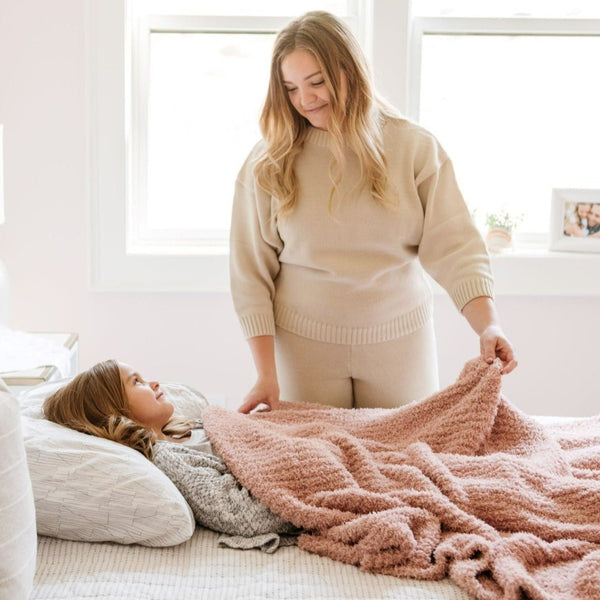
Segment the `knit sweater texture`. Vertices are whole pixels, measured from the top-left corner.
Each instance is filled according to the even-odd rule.
[[[338,409],[319,405],[282,403],[280,410],[246,415],[208,406],[203,421],[209,439],[240,483],[278,515],[307,531],[298,538],[301,548],[378,573],[433,580],[448,576],[479,600],[598,600],[600,594],[600,416],[545,427],[521,412],[501,394],[501,362],[498,358],[491,366],[479,358],[468,363],[455,384],[421,402],[394,409]]]
[[[269,553],[274,551],[281,545],[289,545],[295,543],[297,530],[294,526],[274,514],[263,504],[239,484],[219,457],[172,442],[156,442],[153,463],[171,479],[191,508],[198,524],[225,534],[219,540],[218,544],[241,549],[260,548]]]
[[[275,217],[277,201],[258,185],[253,171],[257,160],[264,150],[264,141],[256,145],[243,165],[236,182],[230,240],[230,267],[232,296],[245,336],[274,335],[276,325],[299,335],[324,342],[358,344],[388,341],[417,330],[431,317],[431,290],[423,268],[446,289],[459,310],[475,296],[493,296],[493,281],[486,249],[461,196],[450,160],[434,136],[421,127],[406,120],[388,118],[382,129],[389,179],[388,198],[398,205],[393,209],[380,205],[361,182],[358,158],[348,147],[345,151],[346,169],[330,211],[329,197],[332,186],[328,170],[332,159],[327,132],[312,128],[295,163],[298,197],[293,211],[285,217]]]

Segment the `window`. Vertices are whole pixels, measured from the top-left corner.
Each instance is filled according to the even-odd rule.
[[[228,291],[227,229],[235,174],[258,136],[257,119],[265,91],[266,73],[274,33],[292,17],[316,7],[342,16],[356,33],[372,63],[378,90],[403,112],[432,130],[451,154],[467,202],[482,215],[499,204],[527,213],[523,227],[545,252],[551,186],[600,187],[599,148],[592,142],[600,137],[598,77],[594,58],[600,55],[600,4],[595,0],[375,0],[227,0],[86,0],[86,61],[88,112],[88,194],[91,208],[91,286],[97,291]],[[599,293],[597,280],[585,275],[600,256],[551,258],[535,253],[493,258],[500,293]]]
[[[138,187],[138,210],[131,223],[141,225],[130,246],[134,250],[143,244],[143,233],[157,243],[177,242],[189,249],[202,244],[227,245],[233,186],[237,172],[254,143],[259,139],[258,116],[268,76],[268,61],[274,34],[230,33],[209,32],[194,34],[156,31],[150,34],[150,61],[146,128],[147,136],[145,171],[137,175],[147,183],[145,196]]]
[[[266,91],[266,76],[274,34],[292,18],[308,10],[323,9],[342,16],[360,37],[358,14],[363,5],[359,0],[229,0],[225,2],[202,0],[86,0],[86,66],[88,109],[87,195],[90,203],[91,252],[90,284],[96,291],[225,291],[229,290],[227,232],[235,176],[245,156],[258,139],[258,113]]]
[[[597,143],[600,133],[600,80],[596,75],[600,50],[600,21],[584,17],[600,12],[596,2],[453,2],[451,9],[444,1],[415,1],[414,33],[411,59],[412,74],[409,107],[410,114],[435,133],[454,160],[459,181],[467,202],[476,212],[482,226],[485,213],[505,209],[515,215],[523,214],[522,239],[545,245],[550,222],[550,200],[552,187],[600,188],[600,148]]]
[[[131,0],[130,8],[132,102],[131,107],[131,184],[126,248],[130,254],[163,253],[199,254],[226,252],[234,181],[246,156],[260,137],[258,121],[268,82],[270,56],[276,32],[290,19],[285,14],[300,14],[315,7],[315,3],[307,0],[280,1],[264,0],[248,5],[241,2],[218,3],[196,0],[186,2]],[[349,19],[347,1],[331,0],[318,5]]]

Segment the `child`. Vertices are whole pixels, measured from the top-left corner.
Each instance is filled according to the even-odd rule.
[[[200,450],[211,453],[210,445],[200,429],[199,435],[195,433],[199,427],[199,422],[173,417],[174,408],[161,391],[157,381],[146,382],[131,366],[112,360],[99,363],[75,377],[69,384],[59,390],[45,401],[43,410],[47,419],[79,431],[121,443],[140,452],[147,458],[152,459],[154,455],[154,443],[159,440],[185,444]]]
[[[138,451],[148,458],[170,478],[188,502],[199,524],[235,537],[220,540],[228,546],[247,548],[259,547],[271,553],[281,544],[294,543],[295,538],[289,537],[280,538],[279,533],[296,534],[296,528],[270,511],[237,482],[220,457],[214,454],[202,427],[201,419],[189,420],[174,415],[174,406],[167,400],[157,381],[146,381],[129,365],[112,360],[99,363],[76,376],[72,381],[45,400],[43,410],[47,419],[64,426],[126,445]]]
[[[568,214],[564,232],[567,235],[578,237],[585,237],[588,233],[588,216],[592,207],[591,203],[580,202],[575,205],[573,210]]]

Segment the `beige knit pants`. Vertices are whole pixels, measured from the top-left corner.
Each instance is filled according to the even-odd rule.
[[[301,402],[314,402],[343,408],[395,407],[429,396],[438,389],[437,355],[433,321],[429,321],[419,330],[391,341],[373,344],[350,345],[327,343],[308,339],[278,328],[275,339],[276,360],[282,400]]]

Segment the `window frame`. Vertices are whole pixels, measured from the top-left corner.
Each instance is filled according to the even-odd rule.
[[[492,256],[492,264],[499,292],[509,294],[562,295],[600,295],[600,284],[588,278],[589,269],[600,269],[600,254],[576,254],[568,255],[548,251],[549,235],[544,233],[526,233],[517,236],[517,250],[511,253]],[[454,35],[600,36],[600,19],[595,18],[479,17],[439,16],[416,16],[410,19],[410,32],[407,48],[407,76],[406,115],[415,121],[419,120],[421,58],[423,36],[432,34]]]
[[[86,195],[88,200],[90,240],[89,275],[90,287],[95,291],[147,291],[196,292],[223,291],[228,289],[228,257],[225,251],[205,251],[198,255],[181,255],[148,249],[147,253],[133,254],[128,251],[127,244],[128,195],[132,186],[128,161],[132,142],[127,125],[128,105],[126,59],[128,48],[126,33],[126,8],[122,0],[87,0],[85,7],[85,43],[86,59],[85,92],[87,108],[86,139]]]
[[[147,148],[146,144],[149,52],[150,35],[154,32],[195,32],[276,33],[294,16],[208,16],[154,15],[139,19],[133,28],[124,0],[86,0],[85,11],[86,50],[87,156],[86,195],[89,201],[90,257],[90,286],[96,291],[120,291],[219,292],[229,291],[228,256],[228,240],[221,235],[193,230],[159,231],[150,231],[137,216],[146,213],[143,200],[146,183]],[[358,29],[360,2],[353,0],[347,4],[352,14],[343,19],[361,39],[363,35]]]
[[[130,173],[133,168],[139,169],[141,163],[131,164],[132,140],[126,117],[131,111],[126,88],[126,53],[132,51],[126,40],[127,16],[123,0],[85,0],[86,83],[85,90],[87,111],[86,128],[86,196],[89,208],[90,254],[90,286],[94,291],[195,292],[229,292],[228,248],[209,243],[197,247],[194,254],[177,244],[159,250],[154,243],[140,244],[134,255],[127,246],[127,222],[131,217],[127,202],[133,183]],[[415,98],[418,93],[419,35],[426,31],[469,26],[499,33],[508,25],[524,28],[540,27],[539,31],[576,34],[575,31],[600,32],[600,19],[501,19],[449,17],[411,17],[411,0],[354,0],[350,5],[354,11],[355,31],[360,23],[359,37],[373,66],[378,90],[407,116],[414,118]],[[542,248],[535,242],[510,254],[491,257],[499,294],[536,295],[600,295],[600,278],[587,277],[588,270],[600,270],[600,254],[557,253]],[[203,26],[223,24],[217,22],[218,17],[202,17]],[[287,17],[274,17],[280,23],[287,22]],[[222,17],[232,24],[236,17]],[[270,17],[252,17],[265,22]],[[158,26],[152,20],[148,26]],[[247,27],[249,21],[239,22]],[[442,291],[434,285],[436,293]]]

